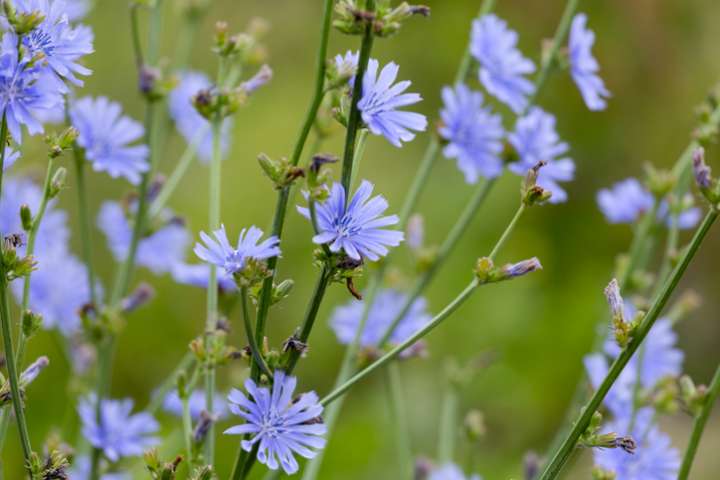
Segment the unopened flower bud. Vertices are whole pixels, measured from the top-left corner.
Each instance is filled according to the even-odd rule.
[[[552,192],[537,185],[537,181],[540,169],[547,165],[547,162],[541,161],[528,170],[522,184],[521,192],[523,205],[531,206],[543,203],[549,200],[552,196]]]
[[[692,157],[693,161],[693,166],[696,183],[700,189],[709,189],[712,184],[711,169],[705,162],[705,152],[703,147],[698,147],[693,153]]]
[[[58,195],[61,190],[65,188],[66,184],[67,170],[63,167],[59,167],[54,174],[51,180],[48,191],[48,197],[53,198]]]
[[[138,309],[150,301],[155,296],[155,290],[149,283],[141,283],[132,294],[122,300],[121,305],[121,310],[125,313],[129,313]]]
[[[499,277],[497,281],[506,280],[525,275],[542,269],[542,265],[536,257],[513,264],[508,264],[502,267],[499,272]]]
[[[193,432],[193,439],[196,444],[202,444],[205,440],[210,429],[213,424],[217,419],[216,417],[204,410],[201,413],[195,428]]]
[[[258,71],[253,77],[246,81],[241,85],[245,92],[251,93],[270,82],[273,76],[273,72],[271,68],[267,65],[262,65]]]
[[[476,264],[475,273],[478,278],[482,283],[486,283],[490,278],[491,274],[494,269],[494,264],[492,260],[488,257],[479,258]]]
[[[73,127],[69,127],[60,133],[50,134],[45,137],[45,141],[48,146],[48,156],[51,158],[57,158],[66,150],[72,147],[79,134],[78,130]]]
[[[464,430],[468,438],[473,441],[477,440],[484,436],[486,432],[486,428],[483,413],[478,410],[470,410],[465,416],[463,424]]]
[[[611,310],[613,317],[619,319],[620,321],[624,321],[624,302],[620,292],[619,285],[616,279],[612,279],[604,290],[604,293]]]
[[[413,214],[408,221],[406,240],[407,244],[412,250],[416,251],[422,248],[424,243],[424,220],[421,214]]]
[[[291,279],[286,279],[279,284],[273,288],[272,300],[271,304],[275,304],[288,297],[294,287],[294,281]]]
[[[23,333],[26,338],[30,338],[39,330],[42,325],[42,315],[35,313],[30,310],[25,310],[22,315],[22,327]]]
[[[592,480],[616,480],[616,475],[613,471],[604,469],[603,467],[595,466],[592,471]]]
[[[523,460],[523,464],[524,480],[536,480],[539,474],[542,463],[540,457],[534,451],[530,451],[525,454]]]
[[[20,376],[19,381],[21,387],[25,387],[34,381],[38,376],[43,369],[49,365],[49,359],[45,356],[41,356],[26,369]]]
[[[33,216],[30,207],[26,204],[22,204],[20,208],[20,215],[22,227],[27,233],[32,229],[33,225]]]

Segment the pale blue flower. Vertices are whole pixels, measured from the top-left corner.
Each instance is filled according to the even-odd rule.
[[[136,263],[146,267],[156,274],[160,274],[171,271],[175,265],[182,262],[191,239],[189,233],[180,219],[169,217],[165,220],[162,220],[157,228],[140,240],[136,255]],[[125,260],[130,246],[132,235],[132,227],[128,220],[128,216],[122,206],[115,202],[104,202],[101,207],[98,217],[98,226],[105,235],[110,249],[115,259],[120,262]]]
[[[197,420],[202,412],[206,410],[206,402],[204,390],[195,390],[189,395],[188,404],[191,418]],[[166,395],[163,401],[163,409],[167,412],[180,417],[183,413],[182,401],[179,397],[177,390],[173,390]],[[227,412],[225,403],[221,397],[216,395],[214,398],[212,414],[219,419],[227,417]]]
[[[258,244],[263,234],[262,230],[254,226],[242,230],[238,238],[236,247],[231,246],[228,240],[224,225],[219,229],[214,231],[212,237],[203,232],[199,233],[205,245],[197,242],[193,250],[199,258],[222,269],[228,274],[232,275],[242,271],[245,267],[249,259],[263,260],[281,255],[279,247],[279,240],[276,236],[272,236]]]
[[[0,111],[6,114],[8,130],[16,142],[20,143],[22,139],[22,132],[21,127],[25,126],[31,135],[43,132],[42,122],[41,118],[42,114],[62,107],[65,87],[50,70],[37,64],[29,66],[27,60],[18,61],[18,52],[14,33],[8,32],[2,36],[2,46],[0,56]]]
[[[653,422],[654,411],[650,408],[643,408],[637,412],[634,421],[632,431],[630,431],[631,421],[630,417],[617,419],[607,424],[602,431],[632,437],[638,446],[632,455],[620,448],[608,449],[597,448],[593,450],[596,465],[606,470],[614,472],[618,480],[676,480],[680,465],[680,454],[672,445],[670,437],[661,431]]]
[[[556,121],[554,116],[537,107],[533,107],[527,114],[517,120],[514,132],[510,134],[508,138],[521,160],[510,164],[509,169],[518,175],[525,176],[529,170],[542,161],[547,163],[539,171],[536,184],[552,193],[550,203],[559,203],[567,200],[567,194],[558,182],[568,182],[574,178],[575,165],[571,159],[564,157],[568,150],[568,145],[561,141],[556,131]]]
[[[92,0],[66,0],[65,11],[68,17],[71,22],[75,22],[84,18],[88,14],[92,7]]]
[[[698,224],[703,214],[701,209],[696,207],[690,207],[678,213],[675,220],[679,229],[692,229]],[[668,228],[672,226],[673,220],[670,215],[668,203],[667,201],[662,201],[658,208],[658,220],[664,223]]]
[[[66,3],[62,0],[16,0],[12,3],[20,13],[42,12],[44,19],[37,27],[27,34],[22,36],[22,44],[29,59],[41,56],[43,62],[58,76],[80,86],[84,83],[74,75],[89,75],[91,71],[77,62],[84,56],[93,52],[93,34],[91,29],[86,26],[74,26],[69,23],[69,18],[66,12]]]
[[[396,215],[381,216],[388,207],[387,201],[380,195],[371,198],[374,186],[369,181],[363,181],[346,207],[345,190],[340,183],[333,184],[328,200],[316,206],[318,233],[312,238],[315,244],[327,244],[332,252],[337,253],[342,250],[349,257],[358,261],[364,258],[374,261],[388,254],[387,246],[396,247],[404,238],[404,232],[384,229],[384,227],[397,224],[399,220]],[[308,208],[298,207],[298,211],[310,220],[310,214]]]
[[[74,480],[90,480],[91,476],[91,459],[87,456],[81,456],[73,458],[72,467],[69,472],[69,479]],[[100,475],[100,480],[130,480],[131,476],[128,473],[114,472],[112,473],[107,473]]]
[[[223,433],[238,435],[249,435],[247,439],[241,440],[241,447],[249,453],[257,443],[257,460],[272,470],[276,470],[281,466],[287,475],[297,473],[299,466],[294,454],[307,458],[314,458],[320,449],[324,448],[326,441],[324,437],[327,429],[321,418],[323,408],[314,392],[304,393],[296,398],[292,398],[297,382],[295,377],[285,375],[283,371],[277,370],[274,375],[272,391],[268,388],[260,387],[251,379],[244,381],[247,395],[234,388],[228,396],[229,406],[232,413],[245,419],[246,423],[229,428]]]
[[[174,280],[178,283],[206,289],[209,283],[210,271],[210,265],[205,263],[201,264],[190,264],[182,262],[173,266],[171,272]],[[230,292],[237,289],[237,285],[232,275],[220,269],[217,273],[218,286],[221,291]]]
[[[456,158],[458,167],[463,173],[468,183],[475,183],[479,177],[492,178],[499,176],[502,172],[503,162],[500,156],[503,150],[503,143],[504,131],[500,115],[492,114],[490,108],[483,106],[483,97],[481,93],[472,91],[466,85],[460,84],[453,88],[449,87],[443,88],[442,95],[444,103],[444,108],[441,112],[442,123],[439,130],[440,135],[448,142],[443,151],[446,158]]]
[[[11,167],[15,164],[20,157],[20,152],[12,149],[11,147],[7,146],[5,149],[5,155],[3,163],[3,172],[7,171]]]
[[[210,123],[207,119],[198,113],[193,103],[193,98],[198,92],[213,87],[210,79],[203,73],[192,71],[180,73],[180,81],[170,94],[168,100],[168,108],[177,128],[188,144],[195,144],[197,153],[200,159],[207,163],[211,158],[213,147],[213,136]],[[224,156],[229,149],[232,121],[229,117],[223,120],[221,131],[221,151]]]
[[[334,58],[335,67],[339,76],[349,78],[351,86],[354,82],[354,77],[356,73],[359,60],[359,52],[357,51],[353,52],[348,50],[344,55],[337,54]]]
[[[427,477],[427,480],[481,480],[480,475],[472,475],[469,477],[466,476],[460,467],[452,463],[447,463],[431,470]]]
[[[603,189],[598,192],[597,197],[597,202],[602,212],[609,223],[633,223],[643,214],[651,209],[654,203],[654,197],[636,178],[629,178],[613,185],[611,189]]]
[[[588,108],[593,111],[604,110],[607,104],[605,98],[610,97],[610,93],[606,88],[602,79],[598,76],[599,64],[592,54],[591,50],[595,40],[595,34],[586,27],[587,23],[587,16],[581,12],[574,17],[569,34],[569,61],[572,76]]]
[[[403,142],[411,141],[416,135],[411,131],[424,131],[427,127],[427,120],[425,116],[417,113],[398,110],[399,108],[417,103],[423,99],[416,93],[402,93],[411,85],[411,81],[402,81],[393,85],[397,77],[399,66],[393,62],[386,65],[378,75],[379,63],[376,59],[370,59],[363,80],[363,94],[358,104],[358,108],[361,112],[363,121],[373,134],[383,136],[392,144],[397,147],[401,147]]]
[[[524,57],[517,48],[518,34],[514,31],[509,29],[505,21],[492,14],[488,14],[473,22],[471,45],[471,54],[480,62],[479,79],[488,92],[510,107],[516,113],[521,113],[528,104],[528,96],[534,92],[535,86],[524,76],[535,72],[535,66],[532,61]]]
[[[141,124],[122,114],[121,105],[104,97],[93,98],[85,97],[73,103],[70,110],[72,125],[79,131],[78,144],[84,149],[86,158],[92,163],[94,170],[107,172],[112,178],[124,177],[133,184],[139,183],[141,174],[149,170],[150,166],[148,162],[149,150],[146,145],[135,143],[144,136],[144,129]]]
[[[360,345],[370,348],[377,347],[394,320],[401,311],[408,297],[404,293],[391,289],[385,289],[378,293],[369,311],[363,331],[360,338]],[[330,320],[330,326],[334,331],[338,340],[342,344],[348,344],[353,341],[361,322],[365,308],[365,302],[352,299],[349,303],[335,308]],[[433,319],[427,310],[427,301],[421,296],[413,302],[408,311],[395,328],[389,338],[390,343],[399,344],[405,341]]]
[[[159,428],[158,422],[148,413],[144,412],[131,414],[133,407],[133,401],[129,399],[119,400],[101,399],[101,414],[99,424],[96,417],[96,399],[92,396],[79,401],[78,411],[82,424],[82,433],[85,439],[94,447],[102,450],[104,454],[110,461],[115,462],[124,457],[139,456],[148,448],[157,444],[159,440],[151,435],[157,432]]]

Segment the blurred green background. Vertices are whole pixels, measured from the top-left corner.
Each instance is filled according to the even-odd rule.
[[[694,108],[720,78],[720,3],[713,0],[660,1],[646,0],[581,1],[598,38],[594,51],[602,64],[602,75],[613,94],[607,112],[589,113],[567,74],[552,75],[539,99],[540,106],[557,115],[559,133],[570,145],[577,167],[577,179],[569,185],[569,203],[533,209],[522,221],[499,260],[508,262],[538,255],[544,266],[543,272],[521,280],[484,288],[428,338],[431,357],[402,364],[415,455],[434,456],[447,356],[463,361],[488,350],[498,359],[474,379],[462,395],[462,409],[477,408],[485,414],[487,433],[472,449],[473,465],[487,480],[521,478],[521,459],[528,450],[543,452],[562,420],[582,371],[581,357],[590,350],[594,326],[604,313],[602,289],[612,274],[615,256],[626,249],[631,235],[628,226],[608,226],[595,205],[596,190],[628,176],[641,174],[643,162],[669,167],[684,149],[694,125]],[[194,43],[192,66],[213,75],[217,64],[209,49],[214,20],[226,20],[234,31],[242,29],[251,17],[264,17],[272,25],[266,43],[275,78],[237,114],[231,155],[223,164],[222,219],[232,233],[252,223],[268,230],[276,196],[254,161],[260,151],[275,157],[289,155],[309,99],[321,9],[321,0],[215,0]],[[153,389],[170,373],[204,323],[204,291],[174,284],[168,276],[156,278],[144,269],[136,277],[154,283],[158,293],[151,305],[132,315],[118,345],[112,388],[114,397],[131,396],[142,407]],[[470,23],[479,7],[480,0],[430,0],[432,18],[410,20],[398,36],[377,41],[373,57],[401,64],[400,78],[409,79],[426,100],[416,109],[436,119],[440,88],[451,81],[468,38]],[[389,412],[382,376],[377,375],[357,387],[346,401],[340,423],[329,444],[321,479],[397,478]],[[94,71],[82,93],[106,95],[122,102],[132,117],[143,118],[131,50],[127,1],[101,0],[86,21],[96,30],[96,53],[86,62]],[[720,357],[718,312],[720,277],[716,273],[720,255],[714,252],[720,236],[713,232],[681,285],[697,290],[705,301],[696,315],[680,325],[680,344],[686,353],[686,370],[699,382],[707,382]],[[437,311],[467,283],[474,260],[489,251],[517,207],[518,178],[507,174],[499,182],[463,241],[427,293],[432,310]],[[293,211],[289,212],[279,276],[297,281],[293,295],[271,314],[270,341],[276,346],[298,325],[317,273],[311,265],[311,233],[307,222]],[[429,137],[423,135],[399,150],[371,136],[360,175],[373,181],[397,211]],[[418,208],[425,216],[428,242],[440,242],[472,193],[451,161],[440,158]],[[328,392],[344,353],[325,324],[333,306],[348,299],[345,289],[334,285],[324,302],[309,355],[298,368],[301,389]],[[49,432],[62,426],[73,407],[67,399],[68,370],[58,359],[29,390],[29,425],[36,447]],[[499,0],[496,11],[520,33],[520,49],[537,62],[542,40],[553,35],[564,1]],[[197,163],[170,202],[175,211],[186,217],[193,233],[206,228],[207,168]],[[712,453],[720,443],[720,420],[716,416],[702,445],[693,479],[718,479],[720,458]],[[126,194],[127,184],[92,173],[89,186],[95,215],[101,200]],[[171,56],[178,41],[179,16],[172,1],[166,0],[162,55]],[[226,478],[237,448],[237,437],[217,437],[219,478]],[[16,432],[12,426],[3,456],[9,480],[21,478]],[[107,286],[115,267],[99,232],[95,232],[95,261]],[[666,424],[678,448],[685,447],[690,418],[679,416]],[[161,170],[168,172],[185,146],[176,135],[161,153]],[[30,355],[61,355],[46,333],[31,343]],[[332,33],[330,54],[357,47],[358,38]],[[237,365],[222,372],[223,386],[238,385],[246,370]],[[77,225],[73,179],[61,202]],[[564,478],[589,478],[588,454]],[[17,166],[32,175],[41,175],[41,154]],[[232,318],[234,343],[243,344],[239,318]],[[164,415],[165,432],[179,428],[179,420]],[[322,148],[340,154],[340,134]],[[456,459],[464,463],[471,453],[460,449]],[[75,252],[79,252],[77,232],[73,237]]]

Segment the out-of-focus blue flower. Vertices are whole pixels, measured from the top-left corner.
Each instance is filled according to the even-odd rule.
[[[700,208],[692,207],[686,209],[682,211],[677,215],[675,220],[672,219],[669,210],[668,201],[662,201],[658,208],[658,220],[660,221],[669,228],[673,225],[673,220],[677,222],[677,228],[682,229],[692,229],[697,225],[702,217],[702,212]]]
[[[91,460],[87,455],[73,458],[72,467],[69,472],[70,476],[68,478],[75,480],[90,480],[91,476]],[[118,472],[116,473],[106,473],[100,476],[100,480],[130,480],[131,478],[129,474]]]
[[[78,143],[85,151],[86,158],[92,162],[94,170],[107,172],[111,177],[116,178],[122,176],[132,183],[137,185],[141,178],[141,174],[149,169],[148,159],[149,149],[145,144],[135,144],[144,134],[144,129],[141,124],[122,114],[121,104],[111,101],[105,97],[92,98],[85,97],[71,104],[70,115],[73,125],[79,132]]]
[[[598,76],[599,64],[592,54],[591,50],[595,40],[595,34],[587,28],[587,16],[581,12],[574,17],[569,35],[569,60],[572,77],[579,89],[588,108],[593,111],[604,110],[607,104],[605,98],[610,97],[610,93],[606,88],[602,79]]]
[[[483,107],[483,97],[481,93],[472,91],[466,85],[460,84],[453,88],[445,87],[442,92],[444,108],[441,112],[442,125],[439,130],[440,135],[448,142],[442,151],[446,157],[457,159],[458,168],[462,171],[468,183],[475,183],[479,177],[494,178],[501,174],[503,167],[503,163],[500,157],[503,147],[502,141],[504,134],[501,116],[492,114],[489,108]]]
[[[81,325],[79,313],[82,307],[90,301],[90,292],[86,270],[82,262],[69,252],[61,251],[52,252],[47,250],[35,256],[38,262],[37,269],[32,272],[29,295],[29,308],[34,312],[42,315],[43,319],[42,327],[49,329],[56,328],[67,337],[79,332]],[[12,290],[19,305],[22,300],[24,282],[16,281],[11,284]]]
[[[21,205],[27,204],[35,215],[38,211],[42,198],[42,190],[29,179],[21,178],[6,177],[3,182],[2,196],[0,200],[0,230],[3,234],[22,233],[23,231],[19,213]],[[36,237],[35,253],[38,258],[48,255],[52,255],[56,252],[66,252],[68,248],[68,241],[70,233],[67,224],[67,216],[65,212],[57,209],[54,200],[49,202]],[[17,249],[22,255],[25,251],[25,245]]]
[[[190,264],[182,262],[174,265],[171,271],[174,280],[178,283],[206,289],[209,283],[210,271],[210,264]],[[237,285],[232,275],[223,270],[217,271],[218,286],[221,291],[230,292],[237,289]]]
[[[224,225],[219,229],[213,232],[214,239],[204,232],[199,233],[205,245],[196,242],[194,251],[199,258],[222,269],[228,274],[232,275],[241,271],[245,268],[248,259],[261,260],[279,256],[281,252],[279,246],[279,240],[276,236],[272,236],[258,244],[263,234],[262,230],[254,226],[242,230],[238,238],[237,247],[231,246],[228,240]]]
[[[349,78],[350,80],[350,85],[352,85],[356,73],[359,60],[359,52],[348,51],[343,55],[337,54],[334,59],[335,67],[339,76]]]
[[[672,446],[670,437],[653,424],[652,419],[654,412],[649,408],[645,408],[638,411],[633,424],[632,431],[630,431],[631,421],[630,417],[617,419],[607,424],[604,431],[630,436],[635,440],[637,447],[633,455],[619,448],[609,449],[597,448],[593,450],[596,465],[606,470],[614,472],[618,480],[676,480],[680,464],[679,452]]]
[[[635,178],[628,178],[613,185],[611,189],[603,189],[598,192],[597,197],[597,202],[601,210],[609,223],[631,223],[637,220],[639,216],[651,209],[654,203],[653,195]]]
[[[75,21],[81,20],[88,14],[92,7],[92,3],[91,0],[65,0],[65,11],[69,20],[72,22],[77,22]]]
[[[177,264],[182,262],[185,257],[185,253],[190,241],[190,236],[182,221],[172,218],[162,226],[140,240],[138,247],[136,258],[137,263],[146,267],[156,274],[168,272]],[[105,235],[110,249],[116,261],[125,261],[130,245],[132,236],[132,228],[123,207],[117,202],[105,202],[101,207],[98,217],[98,226]]]
[[[455,464],[451,463],[447,463],[430,471],[427,480],[481,480],[480,475],[473,475],[467,478],[461,468]]]
[[[377,347],[387,330],[400,312],[407,299],[407,295],[392,289],[387,289],[378,293],[370,309],[360,340],[361,345],[368,348]],[[330,320],[330,325],[341,344],[348,344],[353,341],[362,320],[365,305],[363,301],[353,300],[348,303],[335,309]],[[431,317],[427,310],[427,301],[421,297],[414,301],[406,315],[402,318],[389,338],[390,343],[400,344],[430,322]]]
[[[417,103],[423,99],[416,93],[402,93],[411,85],[411,81],[402,81],[393,85],[397,77],[399,66],[393,62],[386,65],[378,75],[379,63],[376,59],[370,59],[363,80],[363,94],[358,104],[358,108],[361,112],[363,120],[373,134],[383,136],[392,144],[397,147],[401,147],[403,142],[411,141],[416,135],[411,131],[424,131],[427,127],[427,119],[423,114],[398,110],[399,108]]]
[[[388,207],[387,201],[380,195],[371,198],[374,186],[369,181],[363,181],[346,208],[344,187],[339,183],[333,184],[328,200],[316,206],[318,234],[313,237],[313,242],[317,244],[328,244],[331,251],[336,253],[342,250],[351,258],[358,261],[364,258],[375,261],[388,253],[387,246],[397,246],[404,238],[403,232],[382,228],[398,223],[399,219],[396,215],[380,217]],[[298,207],[298,211],[307,218],[311,219],[309,209],[302,207]]]
[[[39,117],[43,113],[62,107],[65,87],[50,70],[37,64],[29,67],[27,59],[18,60],[17,42],[14,33],[8,32],[2,36],[2,44],[0,56],[0,110],[6,114],[8,128],[15,141],[20,143],[22,139],[22,133],[21,126],[25,126],[31,135],[43,132],[42,122]]]
[[[158,439],[150,435],[158,431],[159,425],[151,414],[144,412],[131,414],[133,407],[133,401],[129,399],[119,400],[101,399],[101,410],[100,423],[98,424],[96,416],[96,399],[91,396],[80,401],[78,411],[82,424],[82,433],[86,440],[94,447],[102,450],[104,454],[110,461],[115,462],[123,457],[136,456],[142,455],[145,449],[158,443]]]
[[[246,380],[245,386],[248,396],[236,389],[232,390],[228,397],[230,411],[245,419],[246,423],[229,428],[223,433],[238,435],[249,435],[249,439],[243,439],[240,444],[244,450],[250,452],[258,443],[257,460],[274,471],[281,467],[288,474],[295,474],[299,468],[294,453],[306,458],[314,458],[320,449],[324,448],[326,441],[323,436],[327,430],[321,418],[323,408],[314,392],[304,393],[294,400],[293,395],[297,382],[295,377],[285,375],[283,371],[277,370],[274,375],[272,392],[267,388],[260,388],[250,379]]]
[[[206,410],[205,390],[195,390],[190,395],[188,402],[191,418],[196,420],[199,418],[202,411]],[[163,409],[168,412],[179,417],[183,414],[182,402],[178,394],[177,390],[173,390],[166,395],[163,402]],[[214,396],[214,405],[212,414],[219,418],[223,418],[227,416],[227,411],[225,403],[220,396]]]
[[[78,63],[82,57],[93,52],[93,34],[90,28],[82,25],[76,26],[71,25],[66,11],[66,3],[62,0],[16,0],[13,4],[20,13],[40,12],[44,17],[43,21],[29,33],[21,37],[23,46],[28,59],[41,57],[51,70],[61,78],[66,79],[76,85],[80,86],[84,83],[77,78],[76,74],[85,76],[91,74],[90,70]]]
[[[179,82],[169,95],[168,106],[170,114],[174,121],[178,130],[185,139],[187,143],[196,145],[197,153],[201,160],[208,162],[212,156],[213,140],[210,122],[197,112],[193,104],[193,98],[199,91],[210,88],[212,84],[209,78],[203,73],[191,71],[181,73]],[[221,129],[221,150],[224,155],[228,150],[230,142],[230,134],[232,127],[232,121],[229,116],[223,122]]]
[[[520,159],[509,166],[510,170],[519,175],[523,176],[540,161],[548,163],[539,170],[536,184],[552,193],[550,203],[559,203],[567,200],[567,193],[558,183],[573,180],[575,168],[573,161],[568,158],[557,158],[566,154],[568,150],[568,145],[560,140],[555,127],[556,121],[554,116],[537,107],[533,107],[527,114],[517,120],[515,131],[509,135],[509,140],[517,153]]]
[[[514,31],[509,29],[505,21],[492,14],[488,14],[473,22],[471,45],[471,53],[480,62],[479,79],[488,92],[510,107],[516,113],[522,112],[528,104],[528,96],[534,92],[534,84],[524,76],[535,71],[535,66],[532,61],[524,57],[517,48],[518,34]]]
[[[9,146],[5,148],[5,155],[3,165],[3,171],[7,171],[7,169],[13,166],[17,161],[20,157],[20,152],[15,150],[14,150]]]

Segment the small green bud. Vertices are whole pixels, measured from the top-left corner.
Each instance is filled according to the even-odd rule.
[[[57,196],[66,186],[67,170],[63,167],[59,167],[54,174],[51,180],[48,191],[48,197],[53,198]]]
[[[273,288],[272,300],[271,304],[275,304],[288,297],[293,289],[294,285],[294,281],[291,279],[286,279],[279,284]]]
[[[43,320],[42,315],[35,313],[28,309],[23,312],[22,319],[22,327],[23,333],[26,338],[30,338],[39,330],[42,325]]]
[[[466,415],[463,424],[466,436],[472,441],[476,441],[485,435],[486,429],[483,412],[476,410],[470,410]]]
[[[3,6],[4,12],[9,24],[18,35],[22,36],[32,31],[44,21],[45,16],[41,11],[37,10],[26,13],[18,13],[10,1],[3,1]]]
[[[536,184],[540,169],[548,163],[541,161],[531,168],[528,171],[522,183],[521,190],[521,196],[523,204],[530,206],[541,204],[549,200],[552,196],[552,192],[541,187]]]
[[[33,225],[33,216],[29,206],[26,204],[22,204],[20,208],[20,215],[22,227],[24,231],[28,232],[32,229]]]
[[[79,134],[78,130],[73,127],[69,127],[61,132],[46,135],[45,142],[48,146],[48,156],[51,158],[57,158],[66,150],[70,149],[77,138]]]
[[[476,264],[475,273],[479,280],[483,283],[487,283],[494,269],[494,263],[489,257],[483,257],[478,259]]]
[[[653,165],[649,163],[645,165],[645,169],[647,177],[647,186],[651,193],[652,193],[658,197],[663,197],[670,193],[674,188],[678,180],[671,170],[656,169]]]
[[[594,466],[592,472],[592,480],[616,480],[616,475],[613,471],[604,469],[598,466]]]

